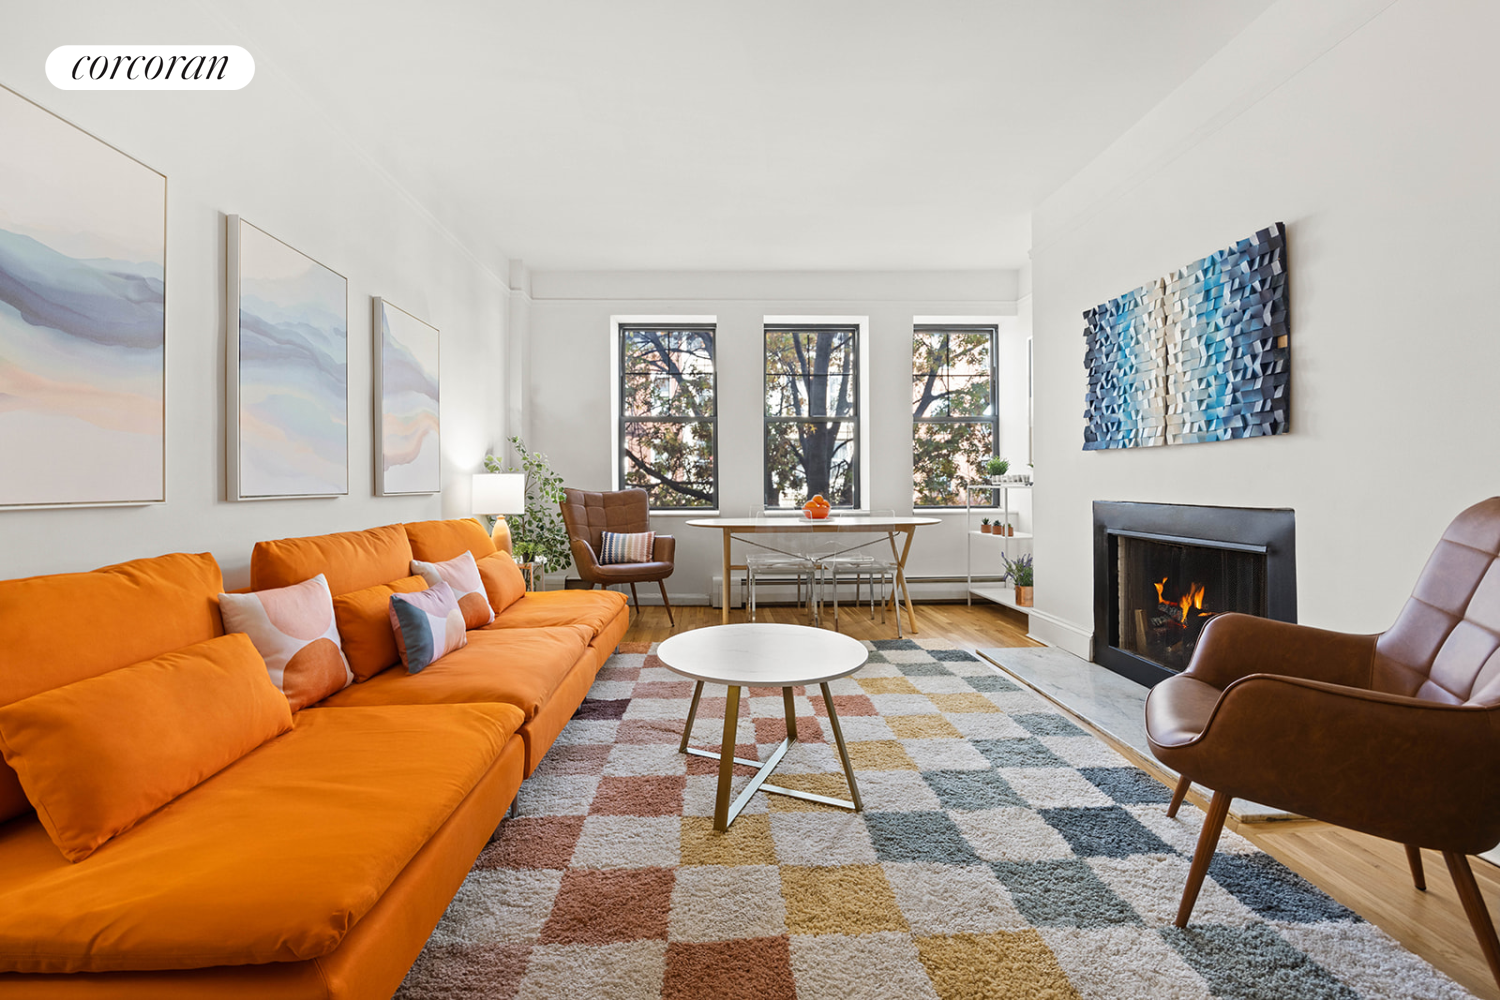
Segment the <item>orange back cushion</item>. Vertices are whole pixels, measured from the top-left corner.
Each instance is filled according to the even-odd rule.
[[[478,521],[471,518],[408,523],[403,526],[409,539],[414,558],[426,562],[443,562],[454,558],[464,551],[469,551],[477,562],[497,551],[491,536]]]
[[[394,593],[412,593],[426,589],[427,585],[421,576],[412,576],[402,579],[334,597],[333,605],[344,654],[356,680],[362,682],[399,662],[400,656],[390,618],[390,595]]]
[[[0,751],[18,774],[50,837],[70,861],[81,861],[111,838],[293,725],[287,702],[270,682],[260,656],[246,635],[232,634],[203,641],[180,650],[47,691],[0,708]]]
[[[4,636],[5,664],[0,673],[0,706],[223,634],[216,601],[223,579],[213,555],[177,553],[110,566],[94,571],[0,581],[0,636]],[[0,822],[31,810],[10,768],[0,762]]]
[[[497,616],[525,595],[525,579],[510,553],[497,552],[476,561],[478,570],[491,606]]]
[[[279,588],[302,582],[322,573],[335,596],[409,577],[412,549],[402,525],[396,524],[359,531],[257,542],[251,558],[251,584],[253,590]]]

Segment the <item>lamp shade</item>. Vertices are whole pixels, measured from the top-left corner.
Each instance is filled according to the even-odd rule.
[[[525,475],[521,473],[483,473],[472,475],[472,512],[478,514],[521,514],[525,512]]]

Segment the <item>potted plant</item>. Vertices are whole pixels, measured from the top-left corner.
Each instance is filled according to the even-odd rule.
[[[1006,459],[999,457],[993,457],[986,462],[985,467],[986,473],[992,482],[999,481],[1009,471],[1010,463]]]
[[[1033,556],[1029,554],[1022,555],[1013,560],[1002,554],[1006,569],[1005,578],[1014,583],[1016,606],[1027,607],[1032,606],[1034,573],[1033,564]]]
[[[544,455],[527,450],[519,436],[509,439],[520,461],[520,468],[506,467],[493,455],[485,456],[484,467],[487,472],[524,472],[526,477],[525,514],[508,518],[511,529],[514,556],[518,562],[532,562],[540,555],[548,572],[566,570],[572,563],[570,540],[561,519],[560,503],[564,498],[562,478],[553,472]]]
[[[981,533],[992,533],[991,519],[987,517],[982,519],[981,526]]]

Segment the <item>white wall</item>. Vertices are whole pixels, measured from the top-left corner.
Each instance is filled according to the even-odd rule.
[[[539,272],[532,275],[529,339],[531,445],[545,453],[569,486],[609,490],[615,458],[612,449],[611,316],[716,316],[717,322],[720,500],[724,514],[741,516],[761,503],[763,384],[763,319],[768,316],[868,316],[870,327],[861,362],[868,367],[869,389],[863,416],[869,431],[869,508],[912,511],[911,340],[914,317],[989,317],[1002,319],[1002,441],[1024,443],[1025,404],[1017,404],[1015,392],[1024,392],[1024,333],[1017,320],[1015,271],[907,273],[708,273]],[[686,527],[678,515],[658,515],[654,528],[677,537],[677,567],[668,589],[676,602],[705,601],[721,563],[720,533]],[[964,538],[961,514],[918,532],[908,569],[914,576],[964,574]],[[962,584],[924,593],[961,597]],[[1024,451],[1012,455],[1024,466]]]
[[[1292,507],[1297,513],[1300,620],[1323,627],[1374,632],[1389,625],[1445,525],[1460,509],[1500,491],[1500,438],[1494,431],[1496,373],[1500,366],[1493,240],[1500,227],[1500,134],[1493,126],[1497,97],[1492,48],[1500,32],[1500,4],[1460,0],[1282,0],[1111,148],[1040,207],[1033,220],[1037,406],[1037,607],[1086,629],[1091,625],[1091,501],[1098,499]],[[1292,434],[1279,438],[1115,452],[1082,452],[1082,311],[1279,220],[1288,226],[1293,374]]]
[[[167,343],[168,503],[152,507],[0,512],[0,577],[75,570],[174,550],[213,551],[232,586],[248,582],[249,551],[258,539],[345,530],[405,520],[467,514],[468,477],[504,429],[506,283],[458,245],[270,62],[260,60],[254,82],[240,92],[61,92],[46,82],[43,67],[48,51],[62,43],[238,43],[256,53],[256,42],[194,2],[26,4],[4,1],[0,9],[0,81],[168,176]],[[235,213],[349,277],[350,495],[335,499],[228,503],[223,497],[224,213]],[[442,330],[442,394],[443,496],[374,498],[373,494],[370,296],[382,296]],[[390,137],[360,136],[361,143],[385,142]]]

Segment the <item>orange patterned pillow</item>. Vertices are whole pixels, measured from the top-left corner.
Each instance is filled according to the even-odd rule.
[[[296,585],[244,594],[220,594],[219,601],[226,632],[246,632],[265,661],[272,682],[285,694],[293,712],[315,703],[349,685],[355,680],[341,648],[331,595],[326,579],[321,574]]]
[[[413,574],[420,576],[430,588],[445,582],[452,588],[467,629],[481,628],[494,620],[494,614],[473,555],[467,550],[452,559],[436,563],[413,560],[411,566]]]

